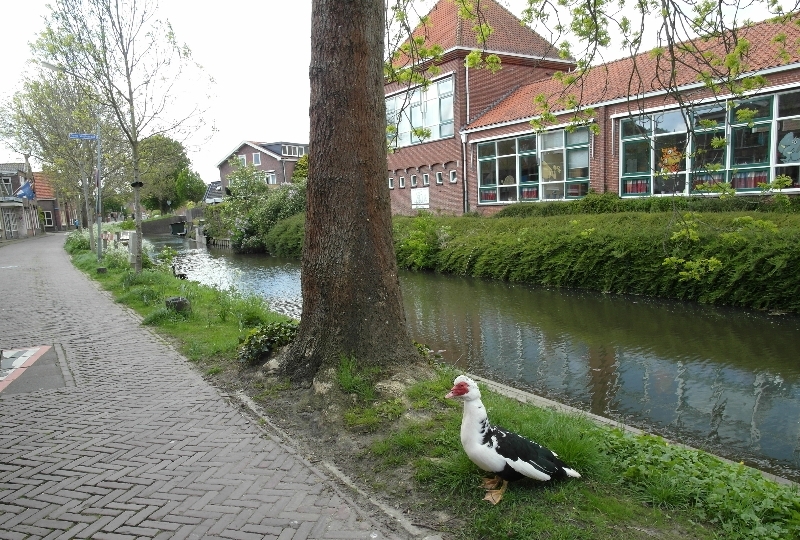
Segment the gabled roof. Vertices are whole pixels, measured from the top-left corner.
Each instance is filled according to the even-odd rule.
[[[309,145],[305,143],[294,143],[281,141],[275,142],[263,142],[249,141],[245,140],[238,144],[232,151],[227,154],[225,158],[216,165],[218,168],[229,160],[233,156],[237,154],[241,148],[248,146],[254,149],[269,155],[278,160],[283,159],[287,161],[295,161],[296,157],[288,156],[284,157],[281,153],[276,153],[268,147],[270,146],[279,145],[279,146],[286,145],[301,146],[306,147]]]
[[[662,93],[672,69],[666,55],[661,57],[646,52],[631,58],[622,59],[593,67],[584,78],[567,89],[561,81],[550,79],[539,81],[522,87],[468,126],[467,131],[534,118],[542,114],[533,103],[537,95],[546,95],[552,112],[567,111],[563,99],[567,95],[575,95],[582,107],[602,105],[630,97],[634,98]],[[745,67],[742,71],[749,74],[782,67],[800,69],[800,14],[794,14],[791,21],[785,22],[764,21],[738,30],[739,39],[747,39],[751,45],[745,60]],[[677,53],[674,85],[689,90],[696,86],[699,91],[703,90],[699,77],[700,69],[708,70],[707,66],[700,64],[696,57],[687,53]],[[700,51],[724,56],[724,48],[720,38],[694,40],[694,46]],[[784,54],[780,44],[775,41],[775,36],[786,35],[786,48]]]
[[[54,189],[46,177],[45,173],[41,172],[33,172],[35,187],[36,199],[44,200],[45,199],[54,199],[56,198]]]
[[[428,14],[429,22],[424,26],[420,25],[412,32],[415,37],[425,35],[427,45],[440,45],[446,52],[454,49],[485,50],[490,53],[505,53],[536,58],[544,58],[564,62],[558,55],[558,51],[556,47],[523,23],[514,15],[494,0],[480,0],[476,5],[480,22],[488,23],[494,30],[485,44],[479,44],[474,29],[474,22],[463,19],[459,14],[458,8],[453,0],[439,0]],[[404,64],[406,59],[402,54],[396,63]]]
[[[236,155],[239,150],[243,147],[248,146],[254,149],[265,153],[270,155],[276,159],[280,159],[282,157],[267,149],[261,145],[266,143],[261,143],[253,141],[248,141],[246,140],[241,142],[231,151],[216,165],[218,168],[228,161],[229,161],[232,156]]]

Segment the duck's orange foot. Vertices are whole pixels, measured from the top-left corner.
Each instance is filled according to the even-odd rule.
[[[489,501],[491,504],[496,505],[501,500],[506,489],[508,484],[508,482],[504,480],[500,480],[501,486],[499,489],[489,489],[486,494],[483,500]]]
[[[486,490],[495,490],[499,489],[502,484],[503,480],[498,476],[491,478],[484,478],[481,487]]]

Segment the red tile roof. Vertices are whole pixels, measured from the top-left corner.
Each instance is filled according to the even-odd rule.
[[[487,23],[495,30],[484,44],[479,44],[473,26],[477,23],[463,18],[459,15],[458,8],[453,0],[439,0],[428,14],[429,20],[427,26],[418,26],[414,32],[414,36],[426,35],[426,46],[439,45],[446,51],[453,48],[484,49],[490,52],[499,52],[558,59],[558,49],[529,27],[524,25],[518,18],[494,0],[477,0],[474,7],[478,13],[478,21]],[[400,64],[404,63],[405,57],[401,57],[396,63]]]
[[[575,96],[583,106],[590,106],[622,98],[659,91],[664,88],[672,70],[666,55],[660,57],[649,52],[593,67],[584,78],[567,89],[561,81],[550,79],[530,84],[519,89],[469,125],[468,129],[484,127],[536,117],[542,113],[534,103],[535,96],[546,95],[552,112],[569,110],[563,99],[569,95]],[[739,30],[738,38],[749,40],[751,44],[742,72],[753,72],[800,62],[800,14],[795,14],[789,22],[764,21]],[[700,69],[709,69],[700,63],[696,57],[687,53],[676,53],[675,86],[684,86],[699,82]],[[724,56],[724,48],[721,39],[706,40],[698,39],[693,43],[698,50]],[[785,53],[774,37],[785,34]]]
[[[46,178],[45,173],[41,172],[34,172],[35,191],[36,199],[56,199],[55,192],[52,186]]]

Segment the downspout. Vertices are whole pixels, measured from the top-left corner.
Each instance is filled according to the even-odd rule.
[[[287,183],[288,181],[286,177],[286,169],[285,164],[286,162],[284,158],[282,157],[280,160],[282,164],[283,174],[283,179],[282,183]]]
[[[466,133],[461,132],[462,147],[461,151],[462,157],[462,184],[463,210],[466,215],[470,210],[467,185],[467,171],[466,148]]]
[[[469,205],[467,183],[467,171],[466,148],[466,134],[462,132],[461,137],[462,146],[461,150],[462,168],[462,187],[463,211],[465,214],[469,212]],[[466,121],[465,125],[468,126],[470,122],[470,104],[469,81],[469,68],[465,65],[465,84],[466,106]]]
[[[468,75],[469,69],[465,64],[465,83],[466,105],[466,125],[469,125],[470,121],[470,104],[469,81],[469,77]]]

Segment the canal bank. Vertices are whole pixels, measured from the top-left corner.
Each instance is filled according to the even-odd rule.
[[[402,272],[401,278],[408,322],[414,339],[442,352],[445,360],[458,368],[522,390],[568,404],[588,413],[623,422],[795,480],[800,479],[800,370],[795,358],[795,337],[800,330],[800,319],[794,316],[775,316],[734,309],[576,291],[550,290],[509,283],[416,272]],[[231,287],[264,297],[274,309],[298,318],[301,306],[299,262],[295,261],[201,249],[175,238],[153,237],[157,246],[169,245],[179,250],[179,266],[194,280],[224,289]]]
[[[271,419],[279,418],[292,433],[306,433],[313,462],[330,453],[348,467],[349,475],[360,486],[377,492],[426,529],[451,531],[458,538],[481,538],[512,535],[531,539],[557,530],[562,537],[603,538],[620,535],[631,538],[708,538],[712,533],[704,529],[712,523],[732,528],[736,534],[725,534],[729,538],[752,538],[752,518],[776,532],[786,531],[786,512],[796,505],[791,491],[765,481],[749,468],[724,466],[707,454],[689,452],[653,439],[624,439],[581,418],[552,415],[544,409],[524,407],[486,391],[484,398],[493,420],[551,447],[585,476],[582,480],[542,488],[536,484],[517,483],[496,512],[480,501],[479,473],[465,457],[458,441],[459,409],[445,406],[442,397],[452,385],[452,375],[445,372],[426,382],[421,369],[414,378],[424,382],[411,384],[404,375],[374,384],[380,395],[377,403],[362,402],[347,391],[329,403],[337,409],[313,407],[307,388],[290,387],[258,370],[240,370],[230,354],[236,350],[235,341],[224,351],[215,338],[221,327],[241,328],[242,317],[222,317],[223,298],[191,281],[176,280],[167,270],[145,273],[137,282],[119,282],[125,272],[114,275],[96,275],[98,280],[113,287],[121,302],[137,306],[146,321],[173,338],[208,379],[247,387],[250,394],[266,408]],[[187,332],[177,334],[184,323],[175,318],[154,317],[162,308],[159,299],[178,290],[195,299]],[[671,486],[654,501],[645,491],[651,480],[622,474],[632,466],[637,471],[652,472]],[[78,255],[76,263],[95,276],[92,255]],[[720,498],[716,487],[721,480],[732,491]],[[755,518],[739,509],[754,507]],[[651,463],[632,464],[631,460],[652,459]],[[410,402],[396,401],[402,393],[410,398]],[[233,314],[253,304],[249,302],[234,309]],[[776,502],[768,509],[762,508],[767,500]],[[663,459],[666,451],[671,456],[668,464]],[[653,504],[641,504],[645,495]],[[340,386],[331,380],[333,391]],[[195,332],[198,324],[206,331]]]

